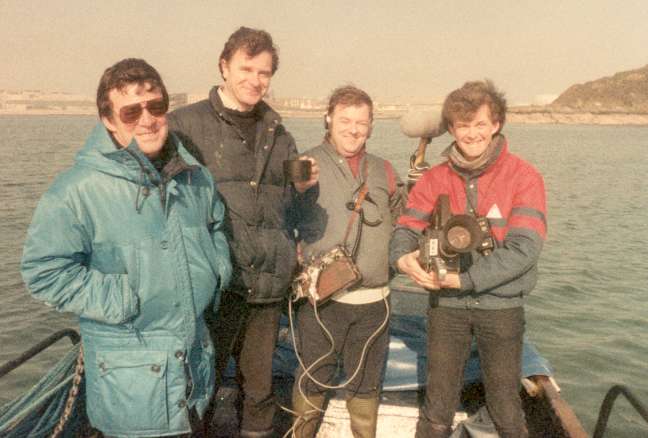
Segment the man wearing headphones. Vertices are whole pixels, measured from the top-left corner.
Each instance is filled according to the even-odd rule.
[[[309,195],[316,198],[315,207],[302,212],[299,228],[302,252],[305,263],[349,241],[348,251],[356,254],[355,263],[363,277],[356,285],[333,295],[329,301],[314,305],[306,301],[297,309],[298,335],[296,349],[304,365],[297,368],[292,407],[298,415],[294,425],[296,437],[313,437],[325,400],[325,393],[335,377],[338,358],[343,358],[348,408],[354,437],[375,437],[382,372],[388,346],[389,290],[388,244],[396,217],[405,200],[405,190],[389,162],[366,151],[366,142],[371,133],[373,118],[373,103],[367,93],[351,85],[335,89],[330,97],[325,122],[327,131],[323,143],[306,153],[320,164],[319,183],[309,190]],[[357,213],[352,212],[360,194],[366,186],[367,191]]]

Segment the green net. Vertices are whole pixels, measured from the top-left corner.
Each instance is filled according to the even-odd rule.
[[[62,359],[25,394],[7,403],[0,408],[0,438],[34,438],[49,437],[63,414],[68,394],[73,382],[76,363],[81,343],[71,347]],[[60,437],[67,438],[82,436],[81,432],[87,423],[85,419],[85,396],[83,380],[72,412]]]

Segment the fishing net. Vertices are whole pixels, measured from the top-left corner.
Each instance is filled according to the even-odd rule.
[[[39,438],[50,437],[64,412],[68,394],[73,385],[77,360],[81,344],[79,343],[72,347],[59,362],[26,393],[0,407],[0,438]],[[68,438],[84,436],[84,431],[86,423],[84,399],[85,399],[83,380],[68,419],[59,437]]]

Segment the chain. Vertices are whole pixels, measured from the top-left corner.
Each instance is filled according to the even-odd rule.
[[[72,386],[69,391],[64,410],[62,415],[54,429],[50,438],[58,438],[62,432],[72,412],[73,407],[79,392],[79,389],[84,370],[83,351],[83,345],[81,344],[74,374]]]

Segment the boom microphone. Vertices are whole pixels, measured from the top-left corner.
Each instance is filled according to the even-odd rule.
[[[401,130],[406,136],[414,138],[431,138],[438,137],[446,132],[444,125],[443,127],[441,112],[440,110],[413,110],[403,115],[400,120],[400,126]]]

